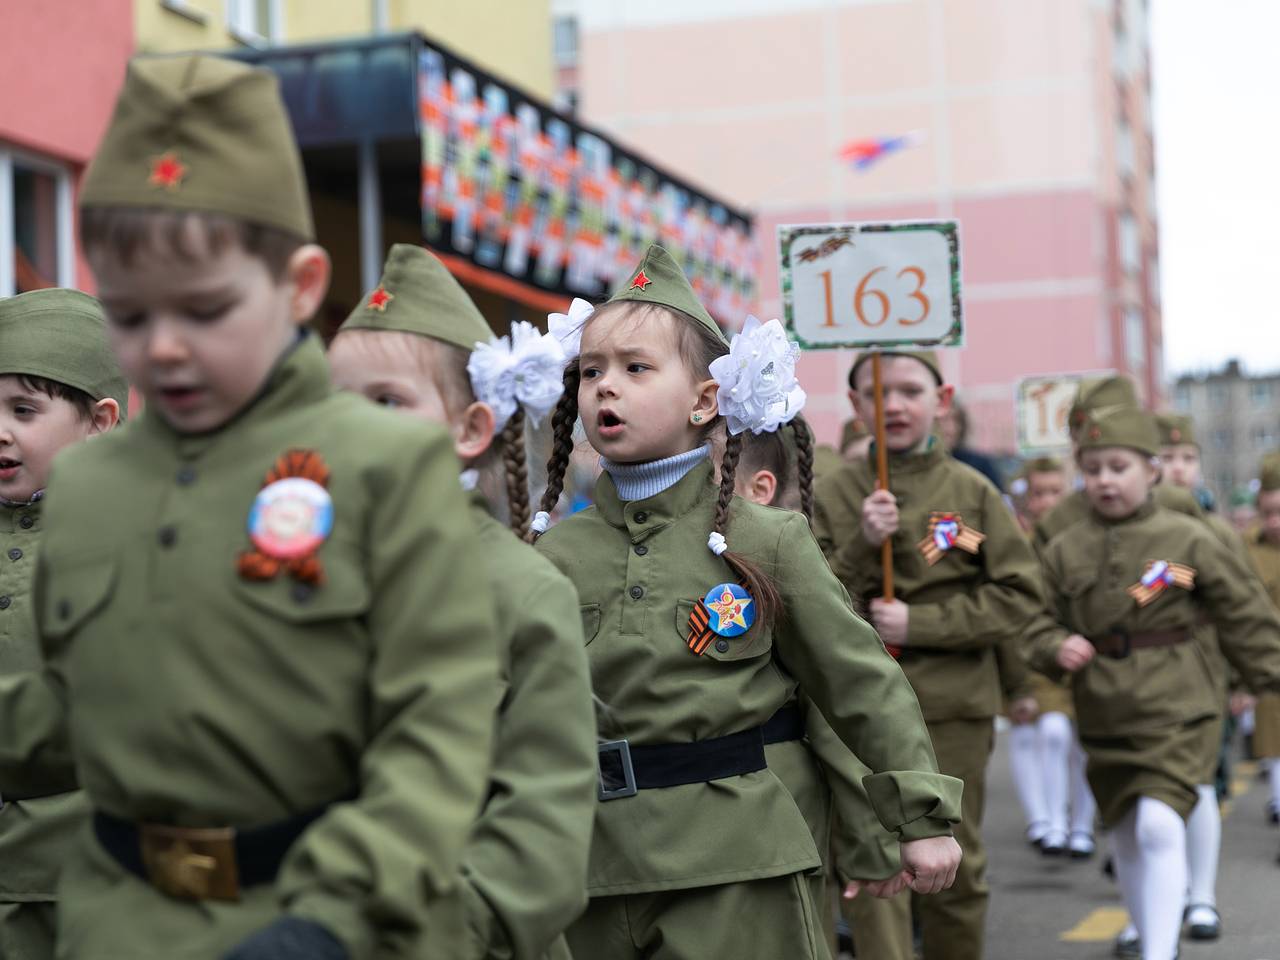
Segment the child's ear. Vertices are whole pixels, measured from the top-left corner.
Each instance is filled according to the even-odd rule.
[[[111,398],[105,398],[95,403],[90,415],[90,423],[89,436],[104,433],[112,429],[120,422],[120,410],[119,403]]]
[[[935,416],[940,417],[950,412],[952,407],[955,394],[955,386],[951,384],[943,384],[937,388],[938,404],[937,410]]]
[[[491,447],[496,431],[496,417],[493,410],[488,404],[477,401],[469,405],[459,418],[453,423],[451,431],[457,456],[465,465],[469,465],[483,455]]]
[[[760,470],[747,478],[745,498],[759,504],[768,506],[773,505],[777,492],[778,483],[776,475],[768,470]]]
[[[308,322],[320,308],[328,291],[331,277],[331,263],[327,251],[315,244],[306,244],[293,253],[286,267],[286,279],[291,288],[291,318],[295,324],[300,326]]]
[[[874,409],[868,411],[863,409],[863,403],[860,395],[855,389],[849,389],[847,394],[856,416],[865,423],[874,424],[875,420],[874,415]]]
[[[713,378],[698,384],[694,405],[690,411],[690,422],[706,424],[711,422],[719,414],[717,394],[719,385]]]

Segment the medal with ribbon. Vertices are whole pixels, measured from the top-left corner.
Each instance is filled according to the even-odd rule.
[[[749,630],[755,620],[755,602],[743,585],[732,583],[723,583],[712,588],[703,599],[696,604],[689,621],[689,633],[687,643],[691,651],[699,657],[703,654],[715,636],[730,638],[740,636]]]
[[[333,503],[327,488],[330,472],[318,453],[307,450],[290,450],[279,458],[272,467],[250,510],[248,521],[248,533],[254,549],[241,553],[238,562],[239,575],[250,580],[271,580],[284,570],[301,583],[317,585],[323,582],[324,574],[317,552],[333,528]]]
[[[948,512],[935,511],[930,514],[928,535],[919,542],[918,547],[930,566],[935,565],[950,549],[957,548],[975,555],[986,536],[973,528],[966,526],[961,515]]]
[[[1167,587],[1176,586],[1186,590],[1193,590],[1195,583],[1196,571],[1188,566],[1161,560],[1154,560],[1149,562],[1146,569],[1139,582],[1129,587],[1126,592],[1135,599],[1141,608],[1153,602]]]

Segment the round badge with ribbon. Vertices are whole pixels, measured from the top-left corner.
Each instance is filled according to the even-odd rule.
[[[262,488],[256,497],[250,511],[248,523],[251,542],[263,555],[281,560],[291,560],[312,554],[331,533],[333,526],[333,503],[329,492],[316,481],[295,476],[277,480]]]
[[[703,601],[709,615],[708,626],[715,634],[728,638],[737,637],[747,632],[754,622],[756,613],[754,600],[742,586],[734,583],[724,583],[710,589]]]

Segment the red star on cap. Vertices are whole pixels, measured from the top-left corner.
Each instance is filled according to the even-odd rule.
[[[153,158],[149,180],[151,186],[163,188],[172,191],[177,189],[186,175],[188,170],[187,166],[180,162],[175,152],[170,151]]]
[[[642,270],[634,279],[629,289],[634,289],[638,288],[644,291],[653,281],[650,280]]]
[[[386,291],[384,287],[380,286],[370,294],[366,305],[367,309],[385,312],[388,303],[395,298],[393,295]]]

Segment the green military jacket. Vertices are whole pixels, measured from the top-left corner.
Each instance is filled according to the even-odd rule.
[[[1249,535],[1245,541],[1248,553],[1273,604],[1280,606],[1280,546],[1274,545],[1265,539],[1261,530]]]
[[[1042,605],[1036,559],[998,491],[984,476],[952,458],[935,443],[926,452],[890,457],[890,486],[899,506],[900,530],[892,537],[895,596],[909,605],[908,637],[899,662],[916,692],[927,721],[992,718],[1002,709],[1002,691],[996,656],[998,646],[1018,639]],[[863,537],[861,522],[863,500],[876,488],[874,465],[869,461],[851,464],[818,483],[815,500],[814,531],[834,573],[856,598],[867,605],[882,592],[881,550]],[[955,545],[930,567],[919,543],[929,535],[931,512],[959,514],[966,526],[986,536],[973,554]]]
[[[1263,596],[1246,562],[1224,546],[1202,521],[1162,508],[1150,499],[1131,518],[1113,522],[1093,514],[1056,536],[1045,549],[1044,562],[1049,608],[1027,636],[1032,667],[1054,678],[1063,676],[1055,656],[1064,639],[1074,632],[1094,641],[1126,630],[1130,635],[1175,630],[1194,632],[1205,619],[1216,627],[1223,652],[1252,688],[1259,691],[1280,691],[1280,618]],[[1074,676],[1072,685],[1079,729],[1083,737],[1115,737],[1217,715],[1223,710],[1217,672],[1205,643],[1189,641],[1171,646],[1133,650],[1126,659],[1098,656]],[[1144,607],[1127,590],[1140,582],[1152,561],[1183,564],[1195,572],[1192,589],[1169,585]]]
[[[466,836],[483,798],[496,705],[497,665],[488,584],[447,434],[331,390],[321,346],[306,336],[281,360],[260,397],[228,425],[204,435],[178,434],[150,412],[103,438],[65,450],[54,465],[34,594],[43,649],[46,716],[41,722],[30,688],[0,696],[0,791],[28,757],[49,753],[67,716],[80,783],[93,807],[127,820],[191,826],[260,826],[330,806],[295,842],[276,881],[280,910],[321,923],[341,938],[353,960],[371,958],[388,929],[410,938],[420,926],[424,901],[455,886]],[[317,551],[324,582],[308,587],[283,571],[270,580],[250,580],[239,574],[238,559],[250,546],[246,521],[273,463],[289,450],[314,451],[328,468],[334,526]],[[218,956],[248,933],[237,910],[170,901],[152,931],[147,909],[131,919],[135,944],[95,944],[96,956],[188,956],[196,943],[207,956]],[[185,951],[166,939],[182,935]]]
[[[39,792],[61,791],[22,800],[4,793],[0,819],[0,902],[53,900],[59,867],[64,861],[73,836],[87,809],[82,795],[75,791],[76,780],[67,766],[62,783],[52,780],[44,784]],[[0,675],[21,675],[40,670],[42,663],[33,614],[32,583],[42,531],[41,500],[31,504],[15,507],[0,505]]]
[[[607,472],[597,481],[595,505],[559,523],[537,544],[577,587],[595,695],[602,701],[601,736],[641,744],[673,744],[722,736],[763,725],[801,686],[853,752],[875,772],[863,781],[880,821],[901,840],[948,834],[955,782],[940,775],[914,694],[870,627],[853,612],[847,596],[828,569],[802,516],[734,498],[727,535],[731,549],[752,558],[777,583],[787,615],[770,629],[758,623],[740,637],[712,643],[701,657],[687,648],[690,614],[710,588],[735,579],[728,565],[706,548],[717,497],[710,464],[704,462],[667,490],[643,501],[622,502]],[[736,777],[641,792],[635,796],[597,804],[588,889],[593,896],[686,888],[776,876],[812,869],[821,863],[810,829],[782,782],[768,769]]]
[[[491,517],[480,495],[474,494],[471,505],[479,543],[489,570],[489,597],[497,622],[502,696],[499,710],[488,798],[465,849],[458,897],[441,900],[427,924],[425,960],[531,960],[546,956],[548,948],[587,905],[586,874],[597,781],[596,726],[576,593],[570,583],[546,560]],[[455,925],[460,918],[468,928],[458,940],[433,934],[433,927]],[[556,942],[556,956],[567,955],[567,945]]]
[[[1041,554],[1051,540],[1064,530],[1089,517],[1092,512],[1084,489],[1077,489],[1065,497],[1033,527],[1032,542],[1037,554]],[[1169,484],[1160,483],[1153,488],[1153,498],[1156,505],[1180,513],[1202,519],[1206,515],[1192,493],[1185,489]]]

